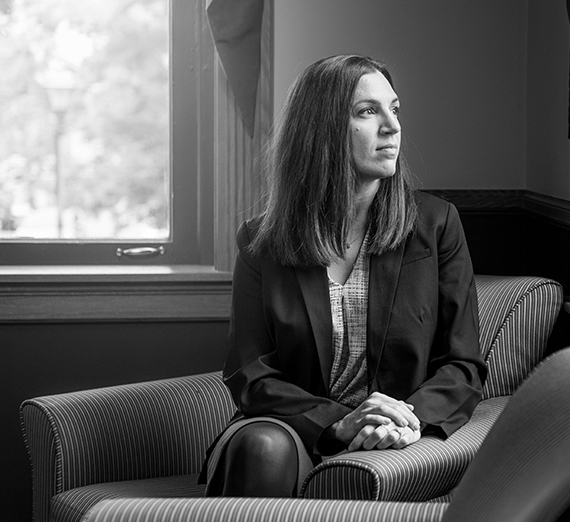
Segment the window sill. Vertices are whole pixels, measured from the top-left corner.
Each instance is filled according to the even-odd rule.
[[[0,268],[0,323],[75,322],[198,321],[228,321],[230,312],[231,288],[232,273],[215,271],[212,267],[184,265],[174,266],[130,266],[126,267],[108,266],[5,266]]]

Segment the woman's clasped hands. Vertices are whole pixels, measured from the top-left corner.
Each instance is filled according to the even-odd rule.
[[[418,441],[421,435],[420,428],[420,421],[413,412],[413,405],[404,402],[378,392],[374,392],[358,407],[342,419],[331,425],[330,430],[335,438],[348,444],[348,451],[394,448],[399,449]]]

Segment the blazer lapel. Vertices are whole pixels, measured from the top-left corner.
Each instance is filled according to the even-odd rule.
[[[295,270],[309,317],[318,353],[323,381],[325,385],[325,390],[329,390],[329,381],[332,364],[332,318],[330,308],[330,303],[327,274],[325,268],[321,267],[316,267],[309,269],[297,269]]]
[[[373,255],[370,261],[367,332],[368,368],[368,377],[370,385],[370,392],[378,391],[377,375],[382,354],[384,347],[391,314],[397,289],[401,265],[405,246],[403,245],[393,251],[389,251],[379,256]]]

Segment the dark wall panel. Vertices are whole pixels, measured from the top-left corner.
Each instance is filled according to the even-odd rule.
[[[567,302],[570,295],[570,229],[564,226],[524,212],[514,212],[482,213],[464,212],[462,219],[473,262],[475,273],[495,275],[525,275],[549,277],[563,284]],[[552,333],[547,351],[547,354],[570,345],[570,313],[562,311]]]
[[[0,412],[2,427],[0,438],[0,461],[2,465],[0,476],[1,501],[0,506],[0,519],[4,522],[19,522],[31,520],[31,478],[30,467],[20,428],[19,405],[24,399],[37,396],[119,384],[172,377],[222,369],[227,329],[227,322],[206,323],[125,323],[103,324],[29,324],[0,326],[0,381],[1,385]]]
[[[570,230],[560,225],[550,223],[538,217],[522,212],[483,213],[460,212],[472,258],[475,272],[480,274],[513,275],[526,275],[550,277],[558,281],[564,286],[566,294],[570,294]]]

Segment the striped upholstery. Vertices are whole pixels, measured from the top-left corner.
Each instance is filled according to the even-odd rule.
[[[98,504],[83,522],[187,522],[191,521],[204,522],[292,522],[419,522],[436,522],[440,520],[448,504],[391,503],[356,501],[242,498],[206,498],[204,499],[178,499],[174,500],[150,499],[107,501]]]
[[[129,500],[107,501],[100,504],[87,514],[84,522],[186,522],[192,520],[207,522],[305,521],[316,522],[375,522],[398,521],[487,522],[491,521],[550,522],[568,520],[570,513],[570,375],[570,347],[556,353],[540,364],[515,394],[485,440],[449,503],[406,503],[339,500],[274,499],[225,499]]]
[[[25,401],[21,409],[25,439],[32,462],[33,479],[34,519],[38,522],[76,522],[86,510],[101,500],[122,497],[174,497],[200,494],[191,476],[199,471],[207,447],[225,425],[235,408],[228,391],[222,383],[219,372],[201,375],[37,398]],[[325,462],[312,472],[303,487],[304,496],[385,499],[424,499],[446,494],[456,483],[506,402],[500,395],[509,395],[543,354],[545,343],[562,300],[561,285],[545,279],[537,278],[476,276],[480,304],[481,346],[489,361],[490,375],[484,394],[490,399],[480,404],[472,421],[444,442],[428,436],[406,450],[346,454]]]
[[[509,396],[542,358],[555,321],[562,304],[563,294],[561,285],[549,279],[528,277],[476,276],[480,321],[480,347],[489,366],[489,375],[484,388],[484,400],[478,407],[472,420],[445,441],[432,437],[424,437],[417,443],[403,450],[391,450],[380,452],[356,452],[336,457],[317,466],[308,476],[300,493],[306,498],[332,498],[421,501],[447,494],[458,482],[494,422],[506,404],[506,399],[500,396]]]
[[[97,488],[91,489],[84,487],[102,483],[195,474],[199,472],[208,446],[225,425],[235,409],[230,393],[222,383],[219,372],[193,376],[43,397],[25,401],[22,405],[21,412],[27,446],[33,465],[34,521],[47,521],[52,497],[77,488],[82,488],[81,500],[75,495],[57,497],[59,513],[72,512],[64,507],[65,502],[81,503],[88,507],[87,496],[96,503],[106,491]],[[79,520],[80,514],[58,520]],[[172,484],[171,480],[162,490],[167,491]]]
[[[551,280],[542,278],[524,277],[476,276],[476,282],[479,305],[480,327],[480,347],[489,368],[489,374],[483,390],[483,399],[505,395],[511,395],[535,366],[543,357],[547,341],[562,305],[563,291],[561,285]]]
[[[486,521],[549,522],[570,520],[570,347],[555,353],[539,364],[513,396],[503,414],[497,421],[455,492],[444,518],[445,522],[481,522]]]
[[[423,501],[446,494],[456,486],[489,430],[508,402],[508,396],[483,400],[477,407],[470,422],[452,435],[445,441],[433,436],[422,437],[418,442],[404,449],[372,452],[355,452],[333,457],[318,466],[308,475],[300,494],[305,498],[354,499],[398,501]]]
[[[133,498],[144,498],[153,497],[160,498],[203,497],[205,486],[197,485],[198,474],[182,475],[149,479],[142,479],[129,481],[107,482],[71,489],[54,496],[52,500],[50,522],[64,522],[70,520],[80,520],[84,513],[99,502],[106,499]]]

